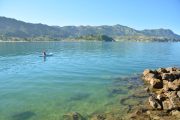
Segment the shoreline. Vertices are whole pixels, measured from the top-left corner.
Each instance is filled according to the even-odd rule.
[[[52,41],[4,41],[0,40],[0,43],[16,43],[20,42],[18,43],[24,42],[28,43],[33,42],[108,42],[106,41],[92,40],[66,40]],[[148,40],[144,41],[140,40],[116,40],[111,42],[135,42],[139,43],[137,42],[142,43],[154,43],[152,42],[161,43],[168,43],[166,42],[171,43],[179,43],[180,41],[152,41]]]

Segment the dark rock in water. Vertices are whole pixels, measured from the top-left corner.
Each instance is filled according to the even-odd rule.
[[[114,94],[127,94],[128,91],[118,88],[116,88],[112,90],[111,93]]]
[[[121,99],[120,100],[120,104],[124,105],[125,106],[134,105],[134,103],[130,103],[129,100],[133,101],[137,101],[136,105],[138,102],[138,104],[142,102],[142,98],[143,99],[147,98],[147,95],[145,94],[140,93],[138,92],[139,93],[134,93],[134,94]]]
[[[27,120],[36,115],[34,112],[28,111],[24,111],[26,112],[19,113],[12,116],[12,119],[15,120]]]
[[[90,95],[89,93],[76,93],[78,94],[74,94],[74,95],[70,97],[69,101],[73,101],[76,100],[74,101],[81,100],[88,98]]]
[[[77,112],[71,112],[67,114],[66,114],[63,116],[64,120],[85,120],[85,119],[82,115]]]
[[[99,114],[95,117],[97,117],[97,120],[105,120],[106,119],[105,116]]]

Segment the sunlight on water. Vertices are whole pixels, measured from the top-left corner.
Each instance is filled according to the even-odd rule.
[[[121,115],[128,111],[128,107],[134,104],[138,104],[139,99],[131,96],[142,83],[138,76],[146,68],[152,68],[174,66],[180,66],[180,48],[180,43],[148,43],[126,42],[115,42],[111,43],[99,42],[47,42],[43,43],[31,42],[29,43],[0,43],[0,120],[63,120],[66,116],[72,112],[77,112],[86,118],[88,118],[97,113],[112,111],[117,112]],[[51,57],[47,57],[46,60],[39,56],[41,55],[43,50],[55,54]]]

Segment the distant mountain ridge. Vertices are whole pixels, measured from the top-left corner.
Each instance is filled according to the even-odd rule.
[[[142,38],[149,38],[154,39],[158,38],[171,40],[171,39],[175,40],[179,40],[180,36],[176,34],[171,30],[167,29],[154,29],[138,30],[125,26],[119,25],[107,26],[109,25],[95,26],[66,26],[62,27],[56,26],[50,26],[43,24],[38,24],[28,23],[14,19],[10,18],[2,17],[0,17],[0,39],[9,38],[22,38],[24,39],[41,37],[44,38],[51,38],[59,40],[59,39],[76,38],[81,36],[92,35],[105,35],[118,39],[124,39],[128,38],[129,40],[135,38],[139,39],[139,37]]]

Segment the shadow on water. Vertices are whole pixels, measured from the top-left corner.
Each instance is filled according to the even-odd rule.
[[[12,116],[12,120],[27,120],[36,115],[34,112],[28,111],[24,111],[26,112],[19,113]]]

